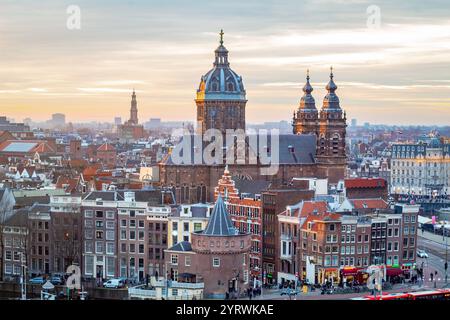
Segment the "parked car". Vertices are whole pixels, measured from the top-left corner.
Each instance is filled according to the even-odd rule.
[[[36,277],[29,280],[29,283],[32,284],[38,284],[43,285],[45,282],[45,278],[41,276],[40,277]]]
[[[53,275],[50,280],[50,282],[54,285],[60,285],[64,284],[64,282],[63,278],[59,275]]]
[[[108,288],[123,288],[125,285],[124,281],[121,279],[111,279],[103,283],[103,287]]]
[[[417,250],[417,256],[421,258],[428,258],[428,254],[423,250]]]
[[[300,294],[300,293],[299,289],[285,288],[283,288],[280,293],[281,296],[286,295],[293,296],[291,295],[296,295]]]

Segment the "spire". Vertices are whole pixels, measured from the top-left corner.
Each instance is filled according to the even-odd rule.
[[[219,46],[215,51],[215,59],[214,66],[217,67],[229,67],[228,56],[228,51],[223,45],[223,37],[224,33],[222,28],[220,34],[219,32],[220,37]]]
[[[220,34],[219,32],[220,38],[220,44],[222,47],[223,43],[223,37],[224,33],[222,28]]]
[[[307,75],[306,79],[307,81],[304,87],[303,88],[303,92],[306,94],[310,94],[313,90],[313,89],[309,81],[310,80],[309,69],[307,69]]]
[[[301,110],[314,111],[316,110],[315,103],[315,101],[311,93],[313,90],[313,88],[310,83],[310,78],[309,69],[307,69],[307,72],[306,83],[303,88],[304,95],[302,97],[300,101],[300,107],[299,107]]]
[[[323,109],[341,110],[340,105],[339,99],[335,92],[337,90],[337,86],[334,81],[333,67],[331,65],[330,70],[330,79],[327,85],[326,84],[326,89],[328,92],[323,101]]]
[[[326,88],[329,93],[334,93],[334,92],[337,88],[336,84],[335,84],[333,79],[334,77],[333,71],[333,67],[331,65],[330,70],[330,80],[326,87]]]

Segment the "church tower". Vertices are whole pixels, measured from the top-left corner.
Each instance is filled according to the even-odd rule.
[[[337,87],[333,80],[334,76],[332,67],[331,66],[330,79],[326,87],[328,92],[324,98],[322,108],[319,117],[319,130],[317,138],[317,149],[316,158],[319,163],[334,165],[346,165],[346,147],[345,143],[346,133],[346,115],[341,108],[339,99],[335,92]]]
[[[318,120],[318,112],[315,105],[315,101],[312,95],[313,88],[309,82],[310,78],[309,74],[309,70],[307,70],[306,84],[303,88],[304,95],[301,97],[299,106],[296,112],[294,110],[293,121],[293,134],[317,134],[319,125]]]
[[[223,44],[223,30],[220,31],[220,43],[218,47],[215,51],[215,59],[212,69],[202,76],[195,101],[197,106],[197,129],[199,133],[203,134],[209,129],[218,129],[225,135],[227,129],[241,129],[245,130],[245,118],[246,94],[242,80],[242,77],[235,73],[230,67],[228,59],[228,51]]]
[[[139,124],[138,123],[138,117],[137,102],[136,97],[135,90],[133,90],[131,104],[130,112],[130,116],[129,123],[135,125]]]

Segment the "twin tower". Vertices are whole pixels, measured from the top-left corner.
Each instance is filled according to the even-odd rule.
[[[225,135],[227,129],[245,129],[245,122],[246,92],[241,77],[231,69],[228,59],[228,51],[223,44],[223,30],[220,34],[220,43],[215,52],[215,60],[213,64],[213,68],[201,77],[196,99],[198,132],[204,133],[209,129],[219,129]],[[310,83],[309,71],[307,75],[307,81],[303,89],[304,94],[300,101],[298,109],[294,112],[293,123],[293,134],[315,134],[317,143],[316,154],[316,162],[327,164],[345,163],[346,159],[345,148],[346,118],[345,114],[340,107],[339,98],[335,93],[337,87],[333,80],[333,73],[331,68],[330,80],[326,87],[328,92],[323,101],[323,105],[320,114],[315,105],[315,101],[311,93],[313,89]]]

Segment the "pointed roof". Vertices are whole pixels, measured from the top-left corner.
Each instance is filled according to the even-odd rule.
[[[208,224],[206,228],[202,233],[203,235],[218,236],[235,236],[237,233],[232,221],[227,211],[227,209],[224,203],[221,195],[219,194],[211,215]]]

